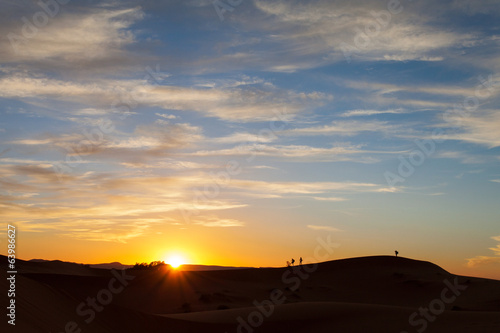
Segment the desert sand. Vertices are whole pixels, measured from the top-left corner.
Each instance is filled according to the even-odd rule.
[[[181,271],[165,268],[157,270],[114,271],[58,261],[39,262],[17,261],[18,273],[16,283],[16,327],[8,327],[9,331],[24,332],[80,332],[136,332],[403,332],[500,332],[500,281],[454,275],[432,263],[399,257],[375,256],[331,261],[312,266],[281,268],[257,268],[205,271]],[[95,311],[89,303],[89,299],[97,301]],[[3,288],[7,289],[7,281],[2,279]]]

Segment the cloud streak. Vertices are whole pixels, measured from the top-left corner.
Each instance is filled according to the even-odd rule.
[[[103,79],[93,83],[78,82],[70,82],[44,77],[34,77],[18,73],[0,78],[0,97],[24,99],[30,98],[39,100],[50,99],[56,101],[72,102],[87,105],[92,108],[105,108],[110,113],[117,113],[118,106],[123,105],[129,109],[142,105],[158,107],[168,110],[193,111],[198,112],[208,117],[214,117],[225,120],[237,122],[267,121],[293,116],[311,107],[318,106],[331,99],[331,95],[320,93],[305,93],[281,90],[276,88],[264,86],[260,88],[242,86],[230,89],[210,88],[197,88],[177,86],[154,85],[146,80],[117,80]],[[286,109],[286,114],[282,115],[282,109]],[[74,115],[71,109],[68,113]]]
[[[136,42],[136,36],[130,29],[131,25],[144,18],[144,12],[138,7],[120,9],[116,8],[106,9],[102,8],[84,9],[69,5],[59,9],[54,16],[49,18],[48,23],[38,27],[31,23],[31,28],[26,28],[26,22],[6,20],[4,25],[11,24],[0,29],[8,31],[7,38],[0,41],[0,46],[3,62],[15,65],[21,63],[27,66],[34,66],[58,69],[74,70],[78,67],[93,71],[97,68],[108,71],[110,66],[116,68],[130,63],[129,58],[133,55],[125,49]],[[26,6],[25,13],[19,13],[20,17],[24,14],[29,20],[34,12],[40,12],[45,15],[41,7]],[[81,71],[82,75],[86,71]]]
[[[492,250],[496,256],[495,257],[489,256],[477,256],[473,258],[467,259],[467,263],[468,267],[474,268],[474,267],[487,265],[494,264],[500,264],[500,243],[494,247],[488,249]],[[500,236],[494,236],[490,238],[496,241],[500,242],[500,237]]]
[[[194,224],[199,225],[206,227],[241,227],[245,226],[245,223],[238,220],[232,219],[221,219],[215,216],[207,216],[203,217],[198,217],[192,221]]]
[[[341,231],[341,230],[331,226],[313,225],[307,225],[308,228],[313,230],[322,231],[337,232]]]

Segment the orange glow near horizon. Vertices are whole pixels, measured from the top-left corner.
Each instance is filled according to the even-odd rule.
[[[181,266],[185,264],[186,264],[186,262],[182,255],[174,254],[176,255],[171,255],[166,258],[165,261],[168,265],[169,264],[172,268],[177,269]]]
[[[209,229],[190,224],[187,229],[176,229],[170,226],[159,229],[162,233],[150,233],[145,237],[137,237],[124,242],[100,242],[60,237],[54,242],[54,236],[49,234],[26,232],[19,236],[19,241],[23,244],[16,253],[16,257],[22,260],[39,259],[64,261],[89,264],[96,264],[118,262],[127,265],[144,262],[163,261],[174,268],[184,264],[249,267],[282,267],[292,258],[303,257],[307,263],[307,258],[314,257],[315,249],[318,245],[318,237],[325,239],[326,233],[313,230],[304,231],[299,228],[288,227],[289,237],[275,237],[275,233],[267,233],[262,231],[264,227],[255,226],[255,230],[225,229]],[[452,253],[435,257],[438,247],[427,244],[416,243],[397,246],[401,256],[418,260],[430,261],[455,274],[500,279],[498,268],[494,263],[472,266],[468,266],[466,260],[459,258],[467,258],[467,250],[457,254]],[[324,260],[330,260],[373,255],[393,254],[394,248],[381,243],[378,247],[368,246],[364,243],[348,242],[343,234],[333,236],[331,238],[342,245]],[[289,238],[300,239],[291,246]],[[5,246],[0,253],[6,255]],[[22,224],[18,227],[22,231]],[[260,243],[255,243],[256,238]]]

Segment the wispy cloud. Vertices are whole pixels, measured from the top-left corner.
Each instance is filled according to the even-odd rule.
[[[245,226],[245,223],[238,220],[232,219],[222,219],[215,216],[200,216],[193,220],[193,224],[200,225],[207,227],[241,227]]]
[[[387,95],[397,93],[424,93],[430,95],[439,95],[464,98],[468,96],[474,96],[476,87],[474,86],[463,87],[465,86],[436,84],[432,85],[419,85],[403,83],[404,84],[397,84],[384,82],[370,81],[357,81],[347,80],[343,82],[353,88],[364,90],[376,93],[380,95]],[[393,111],[398,111],[398,109]]]
[[[274,134],[272,132],[263,134],[255,134],[244,132],[237,132],[239,133],[234,133],[228,136],[216,138],[213,138],[212,141],[218,143],[268,143],[274,141],[279,138]]]
[[[221,167],[220,165],[216,164],[201,163],[181,160],[179,159],[166,158],[164,159],[156,159],[153,161],[149,161],[146,163],[135,160],[121,163],[124,166],[128,168],[139,169],[161,169],[182,171],[189,170],[217,169]]]
[[[386,187],[382,185],[371,183],[341,182],[270,182],[236,179],[231,181],[230,186],[264,193],[273,193],[282,195],[287,194],[302,194],[300,195],[331,193],[335,192],[338,193],[371,193],[382,192]]]
[[[350,110],[345,112],[340,115],[342,117],[365,116],[368,116],[382,114],[404,114],[409,112],[403,109],[384,110],[380,110],[360,109],[357,110]]]
[[[284,135],[299,136],[333,135],[350,136],[365,132],[391,133],[400,132],[404,129],[400,124],[391,124],[387,122],[379,121],[334,121],[328,125],[316,126],[312,127],[298,128],[282,131],[278,134]]]
[[[484,163],[486,159],[481,156],[477,155],[473,155],[469,153],[462,151],[440,151],[435,154],[436,159],[437,158],[443,158],[456,159],[461,160],[461,163],[466,164],[473,164]]]
[[[225,218],[202,218],[204,213],[247,207],[246,203],[238,202],[234,198],[226,199],[222,196],[208,200],[193,200],[193,188],[207,180],[209,176],[173,177],[147,177],[131,176],[126,173],[113,174],[88,172],[83,174],[69,174],[60,182],[56,173],[51,166],[13,165],[0,165],[0,171],[4,176],[0,181],[0,186],[8,192],[0,197],[1,214],[3,218],[16,223],[27,232],[49,232],[69,237],[92,241],[126,242],[131,239],[145,235],[156,225],[184,221],[178,211],[196,211],[196,224],[212,227],[244,226],[244,222]]]
[[[338,202],[344,201],[348,200],[348,199],[340,197],[313,197],[315,200],[320,201]]]
[[[465,118],[457,114],[452,115],[446,118],[450,127],[455,127],[459,124],[459,129],[455,134],[451,134],[447,136],[448,139],[464,141],[487,146],[491,148],[500,146],[500,131],[498,130],[500,127],[500,112],[497,110],[480,110],[482,109],[476,111],[465,119]]]
[[[354,116],[361,115],[365,116],[374,114],[393,113],[409,113],[439,111],[444,112],[449,109],[455,109],[457,103],[462,103],[465,98],[475,96],[478,82],[471,85],[469,79],[460,85],[442,84],[409,84],[405,82],[397,84],[380,81],[354,80],[338,80],[339,83],[362,93],[353,94],[352,97],[375,106],[381,109],[357,109],[345,112],[341,116]],[[500,90],[490,89],[490,99],[494,98],[500,94]],[[494,85],[495,80],[492,75]]]
[[[32,98],[47,103],[46,99],[57,101],[62,101],[88,105],[85,110],[94,110],[98,108],[106,108],[110,114],[117,111],[112,105],[125,104],[130,109],[142,105],[148,105],[170,110],[192,110],[208,116],[236,122],[267,121],[278,119],[292,118],[297,114],[309,108],[321,105],[326,101],[331,100],[332,96],[319,92],[306,93],[281,90],[271,86],[252,87],[244,86],[229,89],[211,88],[200,88],[160,85],[153,85],[145,79],[129,80],[120,80],[102,79],[92,83],[67,81],[44,77],[35,77],[17,73],[0,78],[0,97],[21,99]],[[72,114],[71,109],[65,113]]]
[[[497,247],[488,248],[493,251],[496,256],[495,257],[489,256],[477,256],[473,258],[467,259],[467,263],[468,267],[473,267],[486,265],[491,264],[500,264],[500,243],[499,244],[495,246]],[[500,236],[495,236],[491,238],[499,243],[500,241]]]
[[[500,264],[500,257],[480,256],[476,256],[476,257],[469,259],[467,259],[467,265],[472,268],[475,267],[482,266],[490,264]]]
[[[312,2],[306,1],[265,1],[257,0],[247,7],[246,15],[232,15],[233,23],[243,30],[252,32],[252,37],[242,38],[233,38],[224,34],[228,40],[221,41],[217,44],[222,51],[199,60],[196,64],[198,71],[205,72],[217,71],[223,68],[231,70],[251,68],[271,72],[292,73],[344,62],[344,45],[348,44],[356,49],[352,58],[358,61],[404,62],[414,61],[438,62],[452,58],[457,59],[457,50],[466,50],[475,44],[480,37],[476,34],[456,29],[437,29],[434,20],[427,13],[432,12],[447,20],[448,24],[453,24],[453,16],[447,12],[447,6],[412,2],[400,13],[391,16],[390,22],[379,26],[380,30],[373,33],[361,43],[356,43],[357,35],[369,27],[376,28],[377,21],[373,14],[387,9],[387,3],[349,1],[345,0],[337,1],[320,0]]]
[[[140,7],[119,9],[113,8],[106,9],[102,8],[86,9],[71,6],[67,6],[56,15],[50,18],[48,24],[39,27],[26,38],[26,34],[23,34],[22,25],[15,21],[4,27],[10,34],[0,42],[4,63],[19,63],[30,64],[48,68],[56,68],[70,70],[83,69],[82,74],[87,70],[92,72],[96,69],[107,70],[118,65],[130,64],[131,53],[125,49],[136,41],[136,35],[129,29],[131,25],[144,17],[144,14]],[[27,6],[25,15],[34,9],[38,11],[42,8]],[[9,18],[4,24],[9,24]]]
[[[58,228],[61,232],[60,235],[82,240],[104,242],[113,242],[126,243],[131,239],[145,235],[153,224],[164,222],[164,220],[152,219],[146,219],[142,221],[129,221],[125,220],[101,221],[83,221],[74,219],[70,224],[64,226],[59,224]]]
[[[339,229],[331,226],[313,225],[307,225],[307,227],[313,230],[326,231],[332,232],[336,232],[343,231]]]
[[[372,153],[375,154],[382,152],[373,152],[361,150],[359,146],[337,146],[329,148],[307,146],[301,145],[274,145],[255,144],[251,145],[242,145],[227,149],[207,150],[201,150],[193,153],[192,156],[246,156],[250,157],[261,156],[267,156],[275,158],[282,158],[293,159],[296,161],[312,159],[319,161],[354,161],[362,163],[374,163],[380,161],[376,158],[364,155]],[[386,152],[392,154],[393,152]]]
[[[273,18],[275,39],[282,44],[285,48],[294,50],[293,54],[307,56],[310,60],[315,55],[328,55],[329,61],[344,61],[341,45],[348,44],[356,48],[356,59],[404,61],[412,60],[427,61],[439,61],[444,59],[441,55],[437,55],[438,50],[444,50],[453,46],[464,47],[475,37],[471,34],[461,34],[457,32],[433,29],[432,25],[427,21],[425,15],[418,15],[419,11],[426,12],[425,5],[411,3],[411,9],[407,9],[398,15],[398,21],[394,18],[383,27],[379,33],[371,36],[368,42],[364,42],[362,47],[357,47],[354,41],[359,28],[376,23],[372,13],[386,9],[378,3],[363,3],[363,7],[353,1],[338,1],[334,3],[327,1],[317,1],[313,7],[297,1],[279,1],[270,3],[266,1],[255,1],[256,6],[259,10]],[[305,67],[313,64],[301,62],[301,57],[297,56],[289,60],[288,66],[294,69],[301,66]],[[440,6],[435,6],[432,10],[437,11],[443,10]],[[276,66],[286,67],[285,63]],[[268,26],[260,22],[262,26]]]
[[[174,119],[178,119],[178,116],[177,116],[170,114],[155,113],[156,116],[166,119],[172,120]]]
[[[186,123],[178,123],[172,124],[168,123],[162,124],[154,124],[148,125],[144,124],[136,126],[134,132],[128,135],[124,133],[115,132],[108,135],[99,130],[98,134],[91,138],[83,132],[71,134],[53,135],[46,135],[46,138],[12,140],[10,144],[29,146],[34,146],[47,147],[47,149],[57,149],[69,156],[76,157],[80,161],[91,158],[98,158],[103,161],[107,159],[139,163],[155,158],[161,157],[165,157],[176,149],[185,148],[203,140],[202,128]]]

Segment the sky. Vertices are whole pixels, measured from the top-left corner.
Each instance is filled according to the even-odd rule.
[[[3,225],[0,253],[7,254],[7,225],[16,226],[16,256],[22,259],[44,258],[89,263],[119,261],[126,264],[181,256],[186,263],[243,266],[283,266],[288,259],[303,257],[309,262],[372,255],[395,255],[431,261],[456,274],[500,279],[500,7],[496,0],[402,1],[274,1],[252,0],[118,1],[4,1],[0,2],[0,210]],[[319,257],[318,245],[335,242],[336,248]]]

